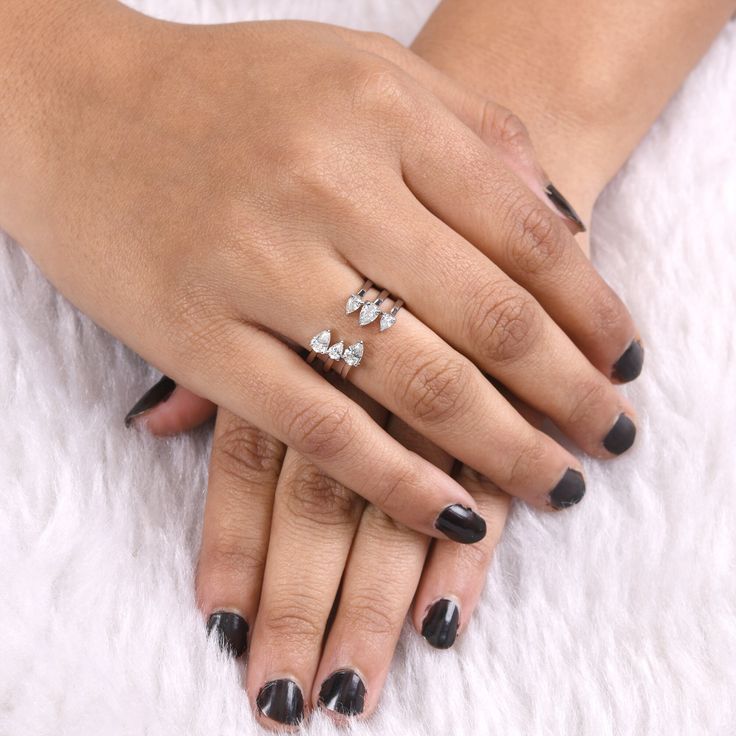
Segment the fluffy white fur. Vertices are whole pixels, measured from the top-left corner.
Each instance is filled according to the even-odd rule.
[[[601,201],[593,223],[594,261],[630,306],[643,331],[648,353],[644,377],[626,390],[641,411],[640,439],[633,453],[610,464],[586,462],[590,493],[583,505],[562,515],[540,515],[517,507],[491,571],[479,611],[454,650],[438,654],[406,628],[377,716],[353,728],[356,734],[415,736],[422,734],[730,736],[736,732],[736,492],[736,414],[734,317],[736,313],[736,27],[731,23]],[[238,669],[206,641],[191,591],[205,484],[208,439],[205,432],[161,443],[123,429],[121,417],[156,374],[58,296],[19,248],[0,235],[0,581],[0,735],[5,736],[245,735],[258,732],[241,689]],[[432,8],[433,0],[374,1],[138,0],[139,8],[164,17],[192,22],[273,17],[304,17],[381,30],[408,42]],[[319,715],[304,731],[319,736],[338,732]]]

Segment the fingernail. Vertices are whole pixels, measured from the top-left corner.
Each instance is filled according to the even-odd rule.
[[[585,232],[586,228],[581,219],[569,202],[551,182],[544,190],[550,200],[561,214],[576,225],[580,232]]]
[[[459,608],[456,603],[448,599],[440,599],[431,606],[424,619],[421,634],[431,646],[440,649],[446,649],[451,647],[455,641],[459,622]]]
[[[453,541],[465,544],[475,543],[483,539],[486,533],[486,524],[483,518],[470,509],[459,504],[454,504],[445,508],[438,517],[435,523],[435,528],[444,534]]]
[[[612,454],[619,455],[623,453],[633,445],[636,435],[636,425],[626,414],[622,413],[617,420],[606,436],[603,442],[604,447]]]
[[[208,635],[214,630],[217,636],[218,642],[222,650],[237,658],[243,655],[247,648],[247,642],[249,630],[249,625],[242,617],[235,613],[224,611],[220,611],[212,614],[209,618],[207,624]]]
[[[303,718],[304,702],[302,691],[294,681],[287,679],[280,679],[268,682],[262,687],[257,697],[256,703],[260,713],[271,720],[288,725],[298,725]]]
[[[128,413],[125,418],[125,426],[130,427],[135,419],[150,410],[169,399],[176,387],[176,383],[169,377],[163,376],[153,387],[143,395]]]
[[[361,677],[354,671],[346,669],[336,671],[325,680],[320,688],[319,701],[324,708],[346,716],[354,716],[363,712],[366,689]]]
[[[612,373],[613,378],[623,383],[631,381],[637,378],[640,374],[642,369],[644,357],[644,348],[639,340],[635,338],[614,365]]]
[[[569,467],[562,478],[555,487],[549,494],[549,503],[555,509],[559,510],[567,508],[580,502],[585,494],[585,481],[582,473]]]

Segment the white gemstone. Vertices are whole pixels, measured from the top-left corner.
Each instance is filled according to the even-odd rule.
[[[384,331],[390,328],[395,324],[397,319],[396,315],[388,313],[384,313],[381,315],[380,326],[380,331]]]
[[[345,309],[346,310],[346,314],[350,314],[355,311],[359,309],[364,303],[363,299],[359,296],[352,294],[347,301]]]
[[[343,361],[352,367],[359,365],[362,359],[364,351],[364,346],[362,340],[346,348],[342,356]]]
[[[360,326],[364,326],[374,321],[378,316],[380,312],[380,307],[373,302],[366,302],[362,308],[359,317],[359,322]]]
[[[330,330],[323,330],[313,337],[309,344],[316,354],[324,354],[328,352],[331,339],[331,335]]]
[[[335,361],[339,361],[343,354],[344,345],[342,340],[329,348],[328,353],[328,357]]]

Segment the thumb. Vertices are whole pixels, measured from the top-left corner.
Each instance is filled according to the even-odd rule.
[[[129,427],[133,426],[144,428],[156,436],[166,436],[189,430],[202,424],[215,414],[216,410],[215,404],[196,395],[183,387],[179,386],[168,376],[164,376],[139,399],[125,417],[125,424]]]

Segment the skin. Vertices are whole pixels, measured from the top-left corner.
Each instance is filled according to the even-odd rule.
[[[391,438],[353,401],[308,368],[290,345],[307,346],[312,336],[327,327],[346,340],[357,339],[356,318],[339,314],[344,301],[366,274],[409,303],[397,327],[369,340],[365,362],[349,376],[354,385],[431,441],[512,494],[544,509],[554,486],[580,462],[558,443],[529,424],[484,377],[482,370],[493,374],[523,400],[552,418],[586,453],[607,457],[602,441],[620,414],[636,415],[605,377],[637,332],[625,307],[581,254],[562,218],[540,200],[497,149],[489,147],[439,100],[464,93],[388,39],[307,23],[249,23],[224,26],[181,26],[147,18],[108,0],[55,4],[51,24],[32,15],[24,1],[8,0],[0,19],[9,52],[2,74],[3,104],[0,198],[0,224],[23,244],[52,282],[82,310],[185,387],[277,438],[399,522],[428,535],[442,537],[435,524],[445,507],[457,504],[477,510],[473,497],[456,481]],[[471,103],[503,140],[515,120],[480,97]],[[58,33],[61,43],[40,43],[50,57],[38,62],[38,44],[21,43],[24,34]],[[588,359],[573,339],[596,344]],[[583,313],[575,307],[581,298],[592,307]]]
[[[262,599],[258,582],[264,570],[265,536],[255,544],[247,514],[271,504],[280,463],[275,464],[271,479],[260,477],[267,501],[262,504],[250,494],[250,481],[222,485],[217,479],[222,470],[215,454],[197,583],[199,599],[205,613],[232,606],[256,618],[247,686],[253,699],[262,683],[288,671],[307,691],[312,681],[312,706],[318,707],[320,683],[335,670],[350,667],[359,672],[367,684],[365,714],[375,708],[409,601],[414,594],[412,621],[419,632],[429,605],[442,598],[458,602],[461,630],[466,625],[481,591],[485,570],[506,518],[509,497],[488,485],[478,494],[481,479],[464,469],[459,478],[477,498],[492,526],[485,540],[471,548],[435,541],[421,571],[428,545],[420,536],[391,522],[290,450],[278,486]],[[497,16],[494,5],[445,0],[414,43],[414,50],[471,87],[524,111],[545,167],[575,195],[575,205],[588,215],[596,196],[621,164],[734,7],[721,3],[660,7],[627,5],[617,24],[598,20],[610,11],[609,4],[587,3],[561,14],[553,2],[543,8],[545,23],[529,23],[530,3],[513,7],[526,13]],[[215,408],[179,387],[170,400],[147,415],[146,422],[154,432],[167,434],[197,423],[178,412],[193,408],[208,417]],[[388,427],[402,442],[448,471],[452,460],[395,418]],[[561,23],[569,35],[589,39],[585,58],[551,54],[556,63],[549,63],[548,42]],[[215,453],[242,432],[248,447],[268,447],[265,437],[237,420],[223,433],[218,430],[231,419],[218,420],[214,443]],[[341,603],[323,650],[321,638],[339,579],[344,575]],[[564,82],[586,72],[591,66],[598,71],[582,89]],[[256,547],[264,551],[256,566],[222,564],[222,560],[253,560]],[[625,99],[608,92],[628,88],[630,105],[603,103]],[[519,403],[515,406],[538,426],[541,416]],[[238,456],[232,444],[226,453],[230,467]],[[581,233],[576,240],[587,254],[587,238]],[[634,26],[626,22],[633,12],[643,22]],[[511,64],[495,48],[507,48]],[[656,55],[669,63],[648,64]],[[358,529],[345,569],[348,547]],[[568,150],[582,151],[580,156],[563,155]],[[226,508],[230,515],[226,521],[219,513]],[[642,77],[638,64],[651,72]],[[660,34],[648,32],[655,24]]]
[[[617,144],[623,140],[633,144],[647,124],[647,115],[657,113],[652,104],[648,108],[643,102],[662,98],[662,90],[668,95],[666,84],[670,84],[672,89],[679,83],[678,68],[683,75],[687,67],[681,68],[674,62],[675,73],[663,80],[657,78],[658,89],[642,95],[642,115],[628,114],[628,128],[613,131],[605,146],[600,144],[604,137],[598,137],[599,130],[593,127],[592,144],[585,136],[592,131],[587,124],[573,131],[571,126],[567,126],[567,136],[550,133],[550,120],[564,119],[574,108],[558,103],[557,107],[541,104],[530,94],[519,94],[530,79],[539,82],[538,89],[550,89],[547,83],[564,78],[578,66],[570,65],[569,58],[559,59],[555,56],[556,64],[549,64],[549,59],[544,60],[541,51],[548,40],[542,31],[554,28],[562,15],[567,20],[571,14],[558,12],[546,20],[551,21],[546,27],[535,18],[533,43],[528,42],[528,26],[514,26],[519,17],[493,19],[490,7],[485,7],[482,13],[476,13],[478,7],[460,3],[446,2],[440,9],[420,37],[416,47],[438,66],[444,67],[474,84],[475,88],[488,91],[496,85],[495,89],[502,91],[507,84],[510,100],[518,104],[517,109],[525,104],[532,113],[526,121],[532,126],[539,124],[542,141],[555,142],[541,147],[546,168],[555,172],[555,177],[577,187],[566,190],[580,192],[576,204],[587,201],[592,203],[596,189],[595,179],[605,180],[603,161],[612,149],[621,154],[625,147]],[[204,608],[228,588],[239,590],[237,575],[243,572],[244,585],[259,579],[258,572],[264,565],[256,558],[250,558],[254,567],[243,570],[241,564],[230,564],[230,575],[223,573],[218,583],[217,572],[228,572],[224,560],[244,562],[248,547],[237,541],[243,539],[244,523],[238,524],[239,514],[252,514],[254,509],[262,508],[261,523],[252,525],[254,529],[267,530],[253,548],[262,548],[267,537],[274,486],[280,465],[279,454],[283,453],[280,444],[223,410],[218,418],[213,459],[211,484],[202,560],[198,581],[201,594],[209,585],[214,593],[208,598],[206,591],[203,600]],[[346,661],[353,660],[365,637],[356,640],[350,625],[356,621],[371,621],[365,612],[377,610],[371,600],[380,599],[385,601],[387,589],[392,589],[384,582],[393,575],[397,581],[416,579],[420,573],[427,542],[421,536],[390,523],[386,517],[369,505],[360,516],[360,529],[346,573],[348,584],[343,591],[343,600],[348,600],[344,610],[342,604],[325,649],[316,683],[338,666],[344,666]],[[436,543],[423,577],[415,608],[415,623],[425,609],[420,603],[433,600],[435,587],[443,595],[451,595],[447,591],[454,587],[459,589],[458,598],[463,601],[462,608],[468,615],[480,590],[480,571],[484,569],[503,522],[507,502],[505,496],[486,483],[484,489],[492,492],[479,497],[478,505],[494,498],[498,499],[498,503],[489,507],[487,518],[498,520],[498,526],[492,528],[485,540],[474,548],[461,548],[446,542]],[[373,617],[372,624],[380,619],[381,631],[374,631],[376,644],[371,659],[358,669],[369,672],[369,700],[366,713],[374,707],[406,607],[413,592],[412,585],[404,585],[388,602],[383,613]],[[148,418],[150,427],[160,420],[164,426],[167,420],[165,412],[169,412],[169,420],[195,423],[212,411],[212,405],[198,400],[183,389],[178,389],[173,398]],[[277,506],[300,486],[306,474],[311,473],[314,480],[313,487],[318,488],[330,478],[316,471],[307,460],[290,451],[295,459],[287,462],[286,469],[280,481],[276,499]],[[512,57],[540,62],[534,73],[523,67],[510,68],[505,62],[502,74],[499,64],[493,65],[493,55],[489,52],[485,57],[482,52],[485,47],[492,48],[494,40],[508,42],[514,40],[514,33],[517,43],[523,34],[525,53]],[[449,456],[439,452],[407,426],[394,420],[394,434],[407,445],[442,466]],[[303,536],[304,550],[313,549],[325,541],[324,523],[309,525],[309,516],[302,513],[294,515],[292,520],[287,513],[276,513],[274,523],[283,526],[301,520],[308,533]],[[560,154],[557,145],[564,142],[567,151],[578,145],[580,150],[598,150],[600,157],[594,161],[601,166],[597,171],[592,165],[588,174],[576,172],[574,163]],[[692,34],[695,40],[688,36],[686,59],[694,60],[710,39],[701,22]],[[483,20],[488,20],[487,35],[482,36],[485,45],[474,46],[466,42],[470,35],[461,38],[454,32],[461,27],[470,34],[478,29]],[[699,6],[699,18],[712,33],[718,26],[715,19],[721,9],[714,4],[705,9]],[[582,23],[570,31],[595,33],[595,22],[600,23],[593,12],[581,15],[591,26]],[[273,599],[274,594],[267,584],[283,575],[283,567],[273,564],[277,574],[269,576],[263,592],[267,600]],[[267,615],[259,616],[254,641],[268,630]],[[261,506],[252,503],[252,493],[259,490],[258,482],[265,479],[262,488],[265,503]],[[218,517],[217,508],[226,508],[236,519],[228,525]],[[477,481],[477,476],[470,474],[470,478],[460,478],[468,490],[475,493],[480,489],[473,486],[473,480]],[[260,674],[265,673],[274,662],[266,656],[261,656]],[[289,559],[289,552],[274,547],[274,559],[278,560],[279,555]],[[249,447],[266,447],[265,451],[249,454],[243,450]],[[249,477],[243,470],[255,468],[266,472]],[[323,591],[315,606],[324,610],[326,596]],[[355,497],[346,497],[345,509],[354,509]],[[227,538],[237,540],[230,550],[223,542]],[[614,117],[606,119],[622,122],[626,116],[615,116],[616,110],[612,110]],[[675,22],[672,27],[685,31],[688,25]],[[305,650],[309,659],[309,651],[315,649],[312,642],[307,642]],[[332,580],[342,569],[340,565],[334,565]],[[207,562],[209,553],[217,563],[210,567]],[[175,415],[176,407],[184,407],[184,415]],[[365,591],[376,589],[374,598],[367,597]],[[681,19],[677,12],[667,15],[676,21]],[[535,119],[533,111],[544,110],[544,114]],[[271,458],[273,463],[264,467],[263,458]],[[250,670],[258,671],[258,659],[255,666],[252,659]],[[228,477],[230,489],[218,498],[217,491],[227,491]],[[283,539],[284,534],[274,534],[273,540]],[[362,609],[354,604],[358,599],[364,602]],[[207,539],[213,540],[212,549],[208,551]],[[615,79],[604,78],[605,83],[619,82]],[[535,418],[527,414],[528,421],[534,425]],[[460,63],[465,54],[470,63]],[[294,632],[287,626],[281,633]],[[296,573],[292,579],[304,582]],[[316,704],[317,685],[312,699]],[[534,75],[525,79],[521,72]],[[216,448],[229,448],[220,454]],[[644,87],[657,85],[638,85],[637,91]],[[322,583],[331,579],[328,572]],[[657,65],[658,69],[671,67],[667,65]],[[358,512],[352,512],[353,520],[358,517]],[[282,616],[282,622],[288,622],[288,616]],[[249,463],[247,458],[256,459],[256,463]],[[332,484],[333,493],[340,485]],[[269,548],[269,571],[272,566]],[[597,92],[606,91],[602,84]],[[465,29],[460,21],[468,21]],[[298,644],[301,640],[297,635],[294,640]],[[308,618],[307,623],[311,625],[315,621]],[[372,412],[377,411],[376,407],[368,407]],[[317,551],[313,556],[318,559],[320,555]],[[240,448],[233,455],[232,448]],[[225,469],[230,462],[230,473]],[[647,53],[651,53],[651,47],[647,46]],[[638,49],[642,44],[632,44]],[[344,492],[337,489],[338,496]],[[614,156],[610,156],[609,167]],[[268,679],[273,673],[267,672]],[[550,115],[550,110],[557,113]],[[523,412],[523,407],[516,405]]]

